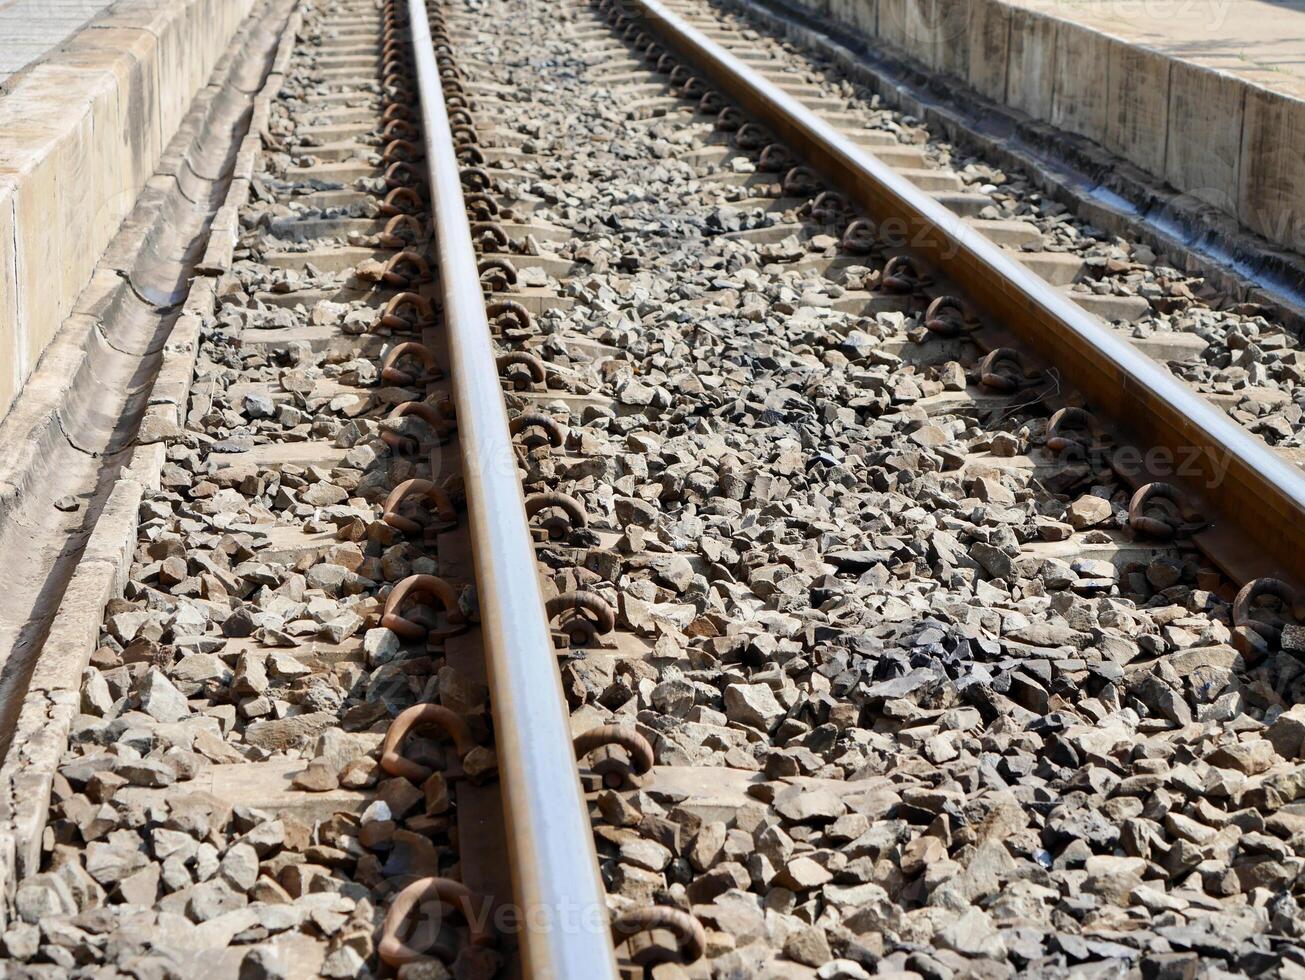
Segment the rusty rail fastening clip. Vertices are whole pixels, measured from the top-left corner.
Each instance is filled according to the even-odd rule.
[[[409,332],[421,330],[434,323],[434,313],[430,300],[418,293],[404,291],[393,296],[388,302],[372,328],[373,331],[384,329],[394,332],[399,331]],[[410,309],[416,315],[411,319],[400,315],[400,310]]]
[[[502,378],[516,390],[525,390],[534,385],[542,385],[546,377],[545,364],[536,356],[526,351],[511,351],[498,356],[496,360],[496,365]]]
[[[382,150],[381,159],[386,163],[402,162],[407,163],[413,162],[424,157],[424,151],[408,139],[397,138],[390,141]]]
[[[636,789],[645,785],[646,778],[653,768],[655,759],[652,747],[644,737],[632,728],[616,725],[603,725],[575,737],[574,744],[577,762],[590,758],[590,771],[600,779],[604,788],[624,790]]]
[[[467,924],[472,946],[485,947],[496,945],[497,939],[488,928],[489,918],[484,900],[460,882],[447,878],[429,877],[415,880],[395,895],[384,918],[377,950],[379,957],[390,967],[395,969],[411,963],[452,960],[457,951],[441,939],[438,923],[442,922],[442,914],[422,916],[422,924],[412,931],[406,939],[402,938],[408,918],[420,904],[433,900],[460,912]]]
[[[572,648],[584,648],[595,644],[597,638],[610,632],[615,628],[616,614],[611,605],[598,593],[586,590],[577,590],[554,596],[546,600],[545,608],[549,621],[557,620],[558,628],[553,631],[555,642],[561,650]]]
[[[469,166],[461,168],[460,176],[463,186],[474,191],[487,191],[492,185],[492,179],[486,170],[480,167]]]
[[[1040,372],[1027,370],[1020,352],[1012,348],[996,348],[988,353],[981,362],[979,368],[980,384],[989,390],[1001,393],[1012,393],[1040,378]]]
[[[473,243],[479,251],[506,251],[510,245],[510,238],[499,223],[488,221],[479,221],[473,223],[470,230],[473,238]]]
[[[781,143],[773,142],[766,145],[760,152],[756,166],[758,172],[777,173],[792,169],[796,164],[797,160],[789,149]]]
[[[455,155],[461,163],[481,167],[485,166],[487,158],[482,150],[477,145],[464,143],[455,143]]]
[[[420,186],[420,181],[409,162],[400,160],[392,163],[385,170],[383,176],[387,186],[391,188],[416,186]]]
[[[382,88],[388,98],[394,101],[413,101],[416,97],[407,79],[397,73],[391,73],[382,80]]]
[[[501,299],[487,304],[486,311],[491,327],[496,328],[500,331],[505,332],[512,330],[520,332],[529,332],[532,328],[532,318],[528,310],[518,301]]]
[[[412,214],[404,213],[391,216],[382,231],[377,237],[377,244],[386,248],[403,249],[410,245],[420,244],[426,240],[426,230],[420,221]],[[400,234],[400,229],[405,230],[408,234]]]
[[[380,375],[382,382],[401,387],[412,387],[428,384],[442,377],[444,373],[440,367],[433,352],[426,345],[416,341],[405,341],[390,348],[384,358]],[[410,358],[419,361],[423,368],[422,374],[416,374],[398,367],[402,361]]]
[[[510,260],[504,257],[494,257],[478,262],[478,270],[483,289],[487,292],[501,292],[518,283],[518,274],[516,268]]]
[[[856,218],[847,225],[840,239],[840,250],[852,255],[867,255],[872,251],[877,243],[877,228],[873,222],[865,218]]]
[[[537,541],[566,540],[574,531],[588,526],[588,516],[585,507],[576,497],[560,492],[555,491],[529,495],[525,501],[525,509],[528,519],[541,514],[545,515],[531,531]]]
[[[1079,459],[1087,459],[1089,452],[1096,452],[1104,447],[1104,429],[1095,415],[1081,407],[1069,406],[1059,410],[1052,415],[1047,425],[1045,443],[1051,452]]]
[[[433,277],[429,263],[420,253],[406,249],[390,257],[385,264],[381,276],[382,280],[388,284],[399,286],[408,286],[431,281]],[[405,266],[409,268],[408,272],[402,271]]]
[[[408,216],[416,214],[422,211],[423,203],[419,193],[411,187],[403,186],[393,188],[378,207],[378,212],[383,216]],[[403,202],[407,207],[401,208],[398,202]]]
[[[393,719],[388,727],[381,746],[380,766],[388,774],[406,779],[420,786],[434,774],[434,770],[407,758],[402,752],[407,738],[414,731],[437,729],[443,732],[453,744],[459,764],[478,746],[466,718],[441,705],[427,703],[408,707]],[[446,778],[462,778],[459,774],[451,777]]]
[[[666,906],[641,906],[622,912],[612,920],[613,941],[626,944],[631,962],[645,970],[662,963],[692,964],[701,958],[706,950],[706,936],[704,928],[696,918],[682,910]]]
[[[1234,647],[1251,663],[1258,659],[1280,641],[1288,612],[1299,624],[1305,622],[1305,606],[1300,595],[1292,586],[1277,578],[1263,577],[1248,581],[1236,595],[1232,609]],[[1269,620],[1254,617],[1255,601],[1263,598],[1276,598],[1280,604],[1280,612],[1275,613],[1261,606],[1261,611],[1269,613],[1274,618]]]
[[[509,430],[512,436],[522,436],[521,443],[528,450],[548,445],[555,449],[563,446],[564,438],[560,425],[550,416],[537,412],[521,413],[509,421]]]
[[[413,140],[421,134],[419,128],[406,118],[393,118],[386,123],[381,132],[381,136],[387,140],[400,139]]]
[[[474,127],[475,121],[471,113],[466,108],[454,108],[449,111],[448,116],[451,126],[458,125],[456,126]]]
[[[710,89],[703,93],[696,107],[696,112],[703,115],[717,115],[727,104],[723,95],[717,91]]]
[[[437,442],[443,443],[447,441],[456,427],[455,422],[449,418],[446,412],[452,412],[453,406],[451,401],[438,405],[423,401],[406,401],[395,405],[385,417],[388,422],[412,415],[423,420],[435,434]],[[401,452],[419,452],[421,447],[419,440],[388,428],[382,427],[380,434],[382,439],[391,449]]]
[[[487,221],[500,214],[500,207],[493,198],[483,193],[473,193],[464,196],[464,203],[469,216],[478,221]]]
[[[451,584],[436,575],[414,574],[400,581],[386,597],[380,624],[406,640],[426,639],[430,643],[437,642],[465,631],[469,627],[466,618],[459,608],[457,596]],[[444,611],[447,626],[441,628],[405,617],[400,611],[405,603],[422,597],[434,600]]]
[[[744,124],[745,118],[740,110],[733,106],[726,106],[718,113],[715,123],[715,127],[723,132],[737,132]]]
[[[781,181],[781,192],[786,196],[798,197],[809,196],[819,193],[823,188],[823,183],[817,174],[808,167],[799,165],[788,170]]]
[[[812,220],[820,224],[832,226],[837,225],[850,218],[853,212],[845,198],[836,192],[826,190],[817,195],[810,205],[809,214]]]
[[[880,282],[880,286],[883,291],[895,293],[909,293],[931,283],[933,277],[920,271],[913,260],[907,256],[898,255],[889,259],[884,268]]]
[[[754,122],[745,122],[735,131],[734,140],[736,147],[745,150],[757,150],[774,142],[774,137],[768,130]]]
[[[924,326],[932,334],[946,338],[954,338],[962,336],[976,329],[979,325],[962,300],[952,295],[942,295],[933,299],[926,310],[924,317]]]
[[[423,536],[428,540],[457,527],[459,522],[457,512],[450,496],[443,488],[426,479],[412,478],[397,485],[386,498],[382,518],[383,522],[408,537]],[[411,501],[420,501],[426,504],[426,510],[432,509],[439,520],[422,523],[403,515],[400,511],[404,504]]]
[[[1128,509],[1129,526],[1137,533],[1164,540],[1191,534],[1207,525],[1186,494],[1175,485],[1163,482],[1152,482],[1139,487],[1131,497]]]

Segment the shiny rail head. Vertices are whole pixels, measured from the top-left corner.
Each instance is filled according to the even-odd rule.
[[[511,284],[516,271],[505,261],[479,262],[468,214],[487,222],[498,210],[492,199],[492,177],[483,167],[467,165],[466,127],[474,125],[474,104],[450,67],[451,48],[441,47],[438,64],[425,0],[407,0],[424,136],[423,162],[429,174],[431,231],[436,247],[449,373],[453,389],[483,640],[495,722],[495,743],[515,906],[524,925],[515,935],[524,977],[616,979],[615,951],[591,827],[571,738],[569,717],[535,564],[534,539],[527,515],[485,298],[485,284]],[[461,155],[452,117],[461,133]]]

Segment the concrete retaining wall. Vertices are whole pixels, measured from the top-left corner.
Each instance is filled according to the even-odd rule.
[[[1305,100],[1265,88],[1236,75],[1156,52],[1141,44],[1055,16],[1053,11],[996,0],[783,0],[840,29],[883,44],[926,68],[962,81],[984,97],[1091,140],[1184,193],[1236,217],[1243,226],[1294,252],[1305,253]]]
[[[7,411],[83,287],[89,282],[94,266],[151,175],[195,94],[206,82],[252,4],[252,0],[123,0],[83,29],[46,60],[9,80],[10,91],[0,98],[0,417]]]

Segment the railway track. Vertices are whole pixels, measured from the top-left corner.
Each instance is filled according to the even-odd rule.
[[[259,156],[252,169],[216,320],[202,337],[186,435],[174,445],[157,493],[146,503],[125,595],[111,602],[58,776],[42,864],[18,884],[6,951],[35,976],[93,967],[112,955],[109,966],[159,975],[349,976],[441,957],[460,975],[599,975],[612,964],[612,946],[548,632],[458,173],[458,156],[476,152],[465,99],[441,94],[440,76],[456,69],[444,47],[438,57],[421,4],[304,3],[284,34]],[[543,370],[536,358],[509,358],[502,368],[530,380]],[[495,949],[518,911],[532,939]],[[514,692],[551,690],[554,699],[513,705]]]
[[[1096,319],[1131,305],[1037,281],[1072,263],[988,207],[905,135],[870,127],[812,77],[794,81],[762,37],[703,5],[557,3],[546,19],[520,0],[374,3],[302,2],[288,31],[234,250],[201,341],[186,426],[146,501],[123,596],[111,601],[52,790],[51,812],[2,940],[18,975],[447,976],[949,977],[1090,969],[1158,977],[1299,971],[1305,728],[1293,589],[1299,558],[1300,473]]]

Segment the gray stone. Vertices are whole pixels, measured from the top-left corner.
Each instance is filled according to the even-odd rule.
[[[75,914],[78,910],[76,902],[67,884],[58,876],[48,873],[39,873],[19,881],[13,905],[20,918],[27,923],[36,924],[50,917]]]
[[[730,720],[761,731],[768,731],[774,728],[784,716],[785,711],[776,699],[770,687],[764,684],[732,684],[726,687],[724,694],[726,715]]]
[[[379,627],[368,630],[364,635],[363,642],[363,649],[369,665],[378,666],[389,662],[395,658],[401,650],[401,641],[397,635],[387,628]]]
[[[977,907],[971,907],[936,934],[935,939],[940,946],[968,957],[984,957],[992,959],[1003,959],[1006,955],[1006,946],[987,913]]]
[[[191,711],[185,697],[177,689],[162,671],[156,668],[151,668],[142,679],[138,687],[138,698],[142,710],[157,720],[163,722],[175,722],[190,716]]]

